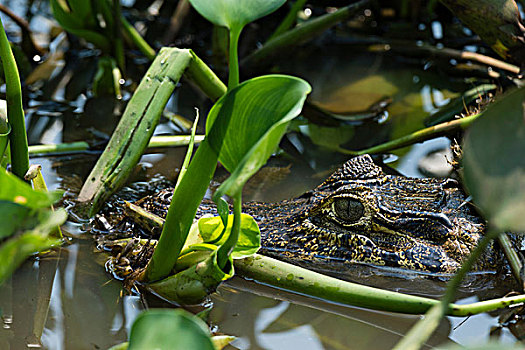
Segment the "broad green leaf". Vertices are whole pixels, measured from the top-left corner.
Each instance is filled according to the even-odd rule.
[[[189,349],[210,350],[215,350],[207,325],[197,317],[181,309],[174,310],[170,309],[158,309],[146,311],[140,314],[135,321],[131,329],[128,350],[138,349],[142,350],[155,349],[160,349],[185,350]]]
[[[0,201],[0,211],[4,219],[0,227],[0,240],[10,236],[14,234],[21,224],[32,220],[27,220],[30,213],[31,209],[21,205],[8,201]]]
[[[217,251],[215,250],[210,255],[206,254],[204,260],[198,260],[186,269],[159,281],[146,285],[158,295],[168,300],[182,304],[197,304],[202,302],[207,296],[215,291],[220,283],[232,277],[234,273],[233,264],[230,256],[228,262],[221,268],[217,262]]]
[[[227,27],[231,30],[239,30],[247,24],[271,13],[276,10],[286,2],[285,0],[203,0],[189,0],[193,7],[204,17],[214,24]]]
[[[54,245],[60,244],[60,240],[47,236],[60,225],[64,223],[67,218],[67,214],[65,210],[61,209],[56,211],[48,210],[41,210],[39,216],[39,222],[37,226],[25,232],[19,236],[14,237],[3,243],[0,247],[0,278],[0,285],[13,272],[16,267],[32,254],[49,248]]]
[[[465,136],[463,150],[464,181],[468,191],[472,195],[474,203],[480,208],[489,222],[493,227],[503,231],[525,231],[525,158],[523,153],[525,149],[525,88],[521,88],[503,96],[486,109],[483,115],[475,121]]]
[[[241,214],[241,222],[240,235],[232,254],[233,259],[240,259],[255,254],[260,247],[260,230],[254,218],[247,214]],[[229,235],[233,224],[233,215],[229,215],[229,219],[225,233],[217,242],[217,238],[221,236],[224,228],[223,222],[220,217],[207,217],[199,219],[198,226],[200,235],[205,243],[212,243],[216,245],[220,245],[224,243]]]
[[[0,201],[9,201],[31,208],[40,208],[49,207],[59,199],[61,198],[61,193],[57,192],[51,192],[35,191],[26,183],[15,176],[7,173],[4,170],[0,169]]]
[[[218,192],[217,197],[225,193],[231,195],[240,190],[244,184],[267,160],[275,150],[290,121],[300,113],[307,94],[311,91],[310,85],[302,79],[281,75],[268,75],[249,80],[232,89],[217,102],[209,113],[207,125],[207,134],[211,146],[219,152],[219,160],[232,175],[222,184]],[[227,128],[224,140],[220,140],[209,132],[216,122],[220,123],[224,120],[228,120],[231,115],[231,122],[223,127]]]

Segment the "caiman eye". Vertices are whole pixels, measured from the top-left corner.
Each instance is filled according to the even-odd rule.
[[[335,199],[333,203],[333,207],[336,214],[339,218],[347,222],[355,222],[359,220],[363,216],[364,212],[364,207],[362,203],[356,199],[344,197],[340,197]]]

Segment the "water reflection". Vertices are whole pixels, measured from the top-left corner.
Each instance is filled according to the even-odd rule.
[[[4,317],[4,326],[0,333],[0,349],[44,348],[51,349],[105,349],[127,339],[127,332],[131,323],[141,309],[136,297],[121,297],[122,285],[105,273],[101,260],[105,259],[104,254],[94,253],[92,240],[77,240],[73,244],[36,261],[28,261],[18,270],[9,283],[0,288],[1,299],[0,303]],[[10,326],[5,325],[5,319],[13,319]]]
[[[241,349],[387,349],[391,349],[419,318],[419,316],[394,314],[342,306],[288,293],[265,286],[235,278],[219,289],[218,294],[213,297],[214,307],[210,317],[212,323],[218,325],[221,332],[235,335],[240,338],[231,344]],[[428,343],[430,347],[447,341],[450,328],[449,322],[445,319]]]

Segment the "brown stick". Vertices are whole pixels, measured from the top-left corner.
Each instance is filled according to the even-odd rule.
[[[16,24],[20,27],[23,37],[27,38],[28,42],[29,42],[30,48],[34,53],[42,56],[46,53],[40,46],[36,44],[32,37],[30,28],[28,22],[14,13],[9,8],[4,5],[0,4],[0,12],[2,12],[12,20]]]

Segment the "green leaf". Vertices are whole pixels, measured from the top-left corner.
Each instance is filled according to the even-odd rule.
[[[96,16],[91,10],[90,1],[81,0],[71,1],[71,10],[64,3],[59,0],[51,0],[50,2],[53,14],[54,17],[65,30],[73,34],[83,38],[91,42],[101,49],[106,52],[110,52],[112,47],[110,39],[103,34],[96,31],[98,29],[95,24],[94,16]],[[86,12],[89,7],[90,11]]]
[[[238,259],[250,256],[256,253],[260,246],[260,230],[254,218],[247,214],[241,214],[241,222],[240,235],[232,254],[233,259]],[[220,217],[207,217],[199,219],[198,224],[199,232],[205,244],[213,242],[213,244],[220,245],[224,243],[231,232],[231,230],[233,223],[233,215],[230,215],[225,233],[217,242],[216,238],[222,235],[224,227],[223,223]]]
[[[307,94],[311,91],[310,85],[302,79],[281,75],[268,75],[249,80],[232,89],[215,104],[208,116],[207,129],[210,144],[219,154],[219,160],[232,175],[222,184],[216,194],[216,199],[223,194],[232,195],[241,189],[244,184],[267,160],[275,150],[290,121],[300,113]],[[220,140],[209,132],[216,121],[228,120],[230,115],[231,119],[226,131],[224,140]]]
[[[0,169],[0,201],[10,201],[24,206],[30,208],[42,208],[50,206],[62,197],[60,192],[51,192],[35,191],[26,183],[15,176],[7,173],[4,170]]]
[[[523,154],[525,147],[525,88],[521,88],[503,96],[490,106],[472,125],[465,136],[463,150],[464,182],[475,203],[481,210],[491,225],[501,231],[525,231],[525,189],[525,158]]]
[[[174,310],[168,309],[158,309],[146,311],[140,314],[135,321],[131,329],[128,350],[139,349],[144,350],[153,349],[162,349],[185,350],[190,349],[211,350],[215,350],[208,328],[204,322],[197,317],[181,309]]]
[[[12,202],[4,201],[0,201],[0,211],[5,219],[3,221],[1,226],[0,224],[0,240],[10,236],[14,234],[21,224],[27,221],[26,219],[28,216],[31,209],[21,205]]]
[[[38,216],[39,223],[32,229],[27,231],[21,235],[10,239],[0,246],[0,261],[3,261],[0,265],[0,285],[13,272],[16,267],[32,254],[49,248],[60,243],[61,241],[47,236],[67,219],[67,214],[65,210],[61,209],[56,211],[48,210],[41,210]]]
[[[247,24],[271,13],[276,10],[286,2],[285,0],[203,0],[189,0],[193,7],[204,17],[214,24],[227,27],[231,30],[239,30]]]
[[[205,253],[205,259],[197,261],[186,269],[159,281],[146,285],[154,292],[167,300],[181,304],[197,304],[202,302],[207,296],[215,291],[220,283],[232,277],[234,273],[232,260],[228,258],[228,263],[221,267],[217,264],[217,251],[215,250],[209,255]]]

